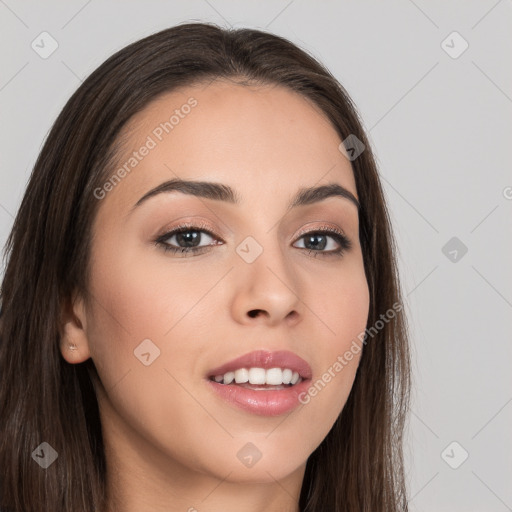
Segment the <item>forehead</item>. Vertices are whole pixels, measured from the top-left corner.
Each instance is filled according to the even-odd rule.
[[[351,164],[338,149],[341,139],[332,125],[320,108],[301,95],[283,86],[267,85],[242,85],[222,80],[207,83],[200,83],[161,95],[133,117],[123,130],[117,168],[123,166],[129,169],[129,176],[112,194],[130,196],[131,201],[162,181],[174,178],[206,180],[223,182],[240,191],[241,196],[249,201],[253,192],[261,196],[262,186],[276,193],[296,190],[298,186],[337,182],[357,195]],[[145,147],[152,148],[133,162],[133,153]],[[134,167],[125,166],[130,160]]]

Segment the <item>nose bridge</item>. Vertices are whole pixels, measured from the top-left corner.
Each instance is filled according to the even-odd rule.
[[[238,290],[239,297],[237,299],[239,314],[253,316],[255,310],[263,311],[274,321],[281,320],[292,312],[296,312],[299,304],[298,292],[299,284],[287,259],[287,252],[280,242],[275,229],[266,232],[262,229],[258,234],[248,236],[237,246],[236,251],[240,259],[237,272]]]
[[[290,268],[290,264],[285,260],[288,256],[286,250],[283,245],[278,236],[277,228],[268,230],[263,226],[260,230],[252,235],[249,235],[237,246],[236,251],[247,267],[246,271],[250,274],[255,274],[258,279],[269,279],[271,275],[273,280],[275,279],[279,282],[285,282],[288,286],[292,285],[293,277],[289,274]],[[274,273],[278,275],[280,279],[274,276]]]

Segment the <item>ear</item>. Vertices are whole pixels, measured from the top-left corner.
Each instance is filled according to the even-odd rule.
[[[86,310],[84,302],[81,297],[75,297],[66,301],[63,305],[61,315],[61,323],[60,350],[63,357],[69,364],[76,364],[86,361],[90,356],[89,342],[86,333]]]

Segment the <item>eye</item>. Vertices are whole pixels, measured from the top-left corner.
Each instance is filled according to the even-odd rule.
[[[204,252],[210,245],[219,245],[219,239],[209,230],[204,226],[199,226],[183,224],[175,229],[160,236],[155,240],[155,244],[163,248],[167,252],[171,252],[175,254],[180,253],[182,254],[191,252],[196,253]],[[200,245],[201,242],[206,242],[206,245]]]
[[[319,255],[326,256],[340,256],[352,247],[352,243],[344,233],[336,228],[330,227],[322,227],[322,228],[314,230],[301,234],[299,239],[303,244],[303,248],[307,250],[309,255],[316,257]]]

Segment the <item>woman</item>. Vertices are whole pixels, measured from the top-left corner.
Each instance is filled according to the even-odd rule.
[[[71,97],[55,123],[37,161],[8,241],[0,330],[0,465],[3,469],[1,504],[6,511],[269,511],[407,511],[402,452],[402,437],[409,393],[409,354],[389,219],[371,149],[348,94],[322,65],[285,39],[252,29],[225,30],[209,24],[193,23],[170,28],[125,47],[102,64]]]

